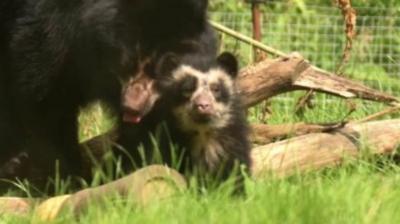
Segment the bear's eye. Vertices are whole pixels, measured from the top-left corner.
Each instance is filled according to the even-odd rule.
[[[210,87],[211,91],[215,94],[219,94],[221,90],[221,88],[219,84],[215,83],[213,84],[211,84]]]
[[[181,94],[186,97],[190,97],[192,93],[193,93],[197,86],[197,79],[195,77],[191,76],[187,76],[181,81],[180,88]]]

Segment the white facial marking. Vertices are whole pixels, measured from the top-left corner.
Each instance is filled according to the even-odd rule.
[[[210,87],[212,85],[218,85],[222,81],[226,87],[228,94],[232,95],[235,94],[235,87],[234,82],[230,76],[222,69],[216,68],[211,69],[205,73],[186,65],[182,65],[173,72],[173,79],[178,82],[180,81],[189,75],[196,77],[199,84],[194,92],[192,93],[188,102],[174,109],[173,113],[179,122],[179,125],[182,130],[197,133],[192,144],[192,157],[203,158],[195,161],[203,161],[208,169],[214,170],[219,162],[225,155],[224,149],[220,144],[215,133],[220,129],[226,127],[231,120],[232,108],[231,102],[225,103],[217,101]],[[189,112],[192,107],[191,102],[200,94],[210,94],[215,112],[211,122],[203,124],[194,122]]]
[[[226,85],[227,89],[229,92],[229,94],[233,94],[233,93],[235,90],[234,82],[230,76],[223,70],[218,68],[214,69],[212,69],[208,72],[208,76],[210,80],[210,82],[215,83],[219,83],[220,79]]]
[[[176,69],[173,73],[173,79],[177,81],[181,80],[189,75],[196,77],[200,85],[197,88],[193,94],[192,92],[190,102],[200,94],[209,93],[216,112],[212,122],[204,125],[195,123],[191,118],[187,111],[190,111],[191,104],[185,104],[177,108],[173,111],[176,117],[181,121],[180,125],[183,130],[193,131],[197,131],[199,129],[209,129],[222,128],[227,125],[231,118],[231,107],[230,103],[226,104],[227,103],[217,102],[210,89],[210,85],[215,84],[219,85],[219,82],[222,81],[226,87],[230,95],[234,94],[234,83],[232,79],[224,70],[217,68],[211,69],[205,73],[195,69],[193,67],[186,65],[182,65]]]

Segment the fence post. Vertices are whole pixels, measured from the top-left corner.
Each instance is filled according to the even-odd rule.
[[[262,14],[260,7],[261,3],[265,3],[267,1],[265,0],[245,0],[250,3],[251,3],[252,19],[252,23],[253,39],[254,39],[261,42],[262,40],[262,20],[261,22]],[[262,60],[266,58],[266,53],[261,51],[257,47],[253,47],[254,57],[254,61],[257,62]]]

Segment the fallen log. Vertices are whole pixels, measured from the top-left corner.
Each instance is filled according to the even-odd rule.
[[[51,198],[43,202],[37,207],[35,212],[36,218],[42,221],[52,221],[65,211],[71,211],[76,215],[78,215],[87,209],[90,205],[107,202],[104,200],[117,196],[124,198],[130,198],[141,205],[145,205],[156,199],[162,199],[170,196],[186,188],[187,183],[183,176],[176,171],[165,166],[157,165],[152,165],[138,170],[132,174],[101,186],[85,189],[77,192],[71,195],[63,195]]]
[[[375,154],[385,154],[395,152],[396,148],[400,143],[400,119],[360,123],[356,122],[345,124],[321,125],[300,124],[294,125],[280,125],[272,126],[260,124],[252,125],[253,133],[257,132],[258,138],[263,138],[269,140],[271,136],[281,136],[286,133],[292,133],[300,136],[264,145],[254,147],[251,156],[253,163],[251,169],[254,177],[258,178],[271,173],[281,176],[285,176],[297,172],[319,169],[324,167],[335,166],[339,164],[346,158],[358,156],[363,150],[363,146],[367,147],[370,153]],[[103,138],[108,138],[112,135],[103,135],[97,137],[86,143],[87,146],[97,146],[96,141],[104,142]]]
[[[29,214],[34,206],[38,203],[38,201],[33,199],[28,198],[12,197],[0,197],[0,218],[3,214],[4,215],[25,216]]]
[[[263,124],[255,124],[251,125],[252,132],[251,137],[252,142],[259,145],[266,144],[270,143],[274,141],[307,134],[312,133],[329,132],[343,127],[346,123],[322,124],[309,124],[301,122],[300,123],[288,124],[279,124],[275,125]]]
[[[394,153],[400,142],[400,119],[388,120],[363,123],[352,123],[348,124],[344,127],[328,133],[313,133],[257,147],[253,149],[251,157],[253,161],[252,172],[255,178],[259,178],[266,174],[271,173],[280,176],[286,176],[298,172],[314,170],[337,165],[347,158],[358,157],[363,151],[363,147],[367,148],[371,154],[383,154]]]
[[[322,70],[310,64],[300,56],[292,53],[292,56],[275,59],[267,59],[261,62],[242,69],[239,75],[237,84],[239,91],[242,96],[242,101],[246,107],[251,107],[264,100],[279,94],[296,90],[312,90],[326,93],[344,98],[356,98],[393,104],[398,103],[398,99],[391,95],[369,88],[362,84]]]

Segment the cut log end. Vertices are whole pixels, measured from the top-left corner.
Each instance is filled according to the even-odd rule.
[[[141,169],[128,176],[98,187],[90,188],[83,190],[71,195],[65,195],[52,198],[49,199],[40,204],[35,212],[37,218],[42,221],[51,221],[57,218],[64,212],[71,211],[76,215],[78,215],[87,210],[90,205],[97,204],[104,204],[105,200],[110,199],[116,196],[126,198],[130,198],[139,205],[144,206],[158,200],[164,199],[184,190],[187,186],[185,178],[175,170],[161,165],[153,165]]]
[[[1,197],[0,200],[0,216],[5,214],[9,215],[20,216],[24,216],[29,214],[34,206],[36,202],[32,199],[15,197]]]

